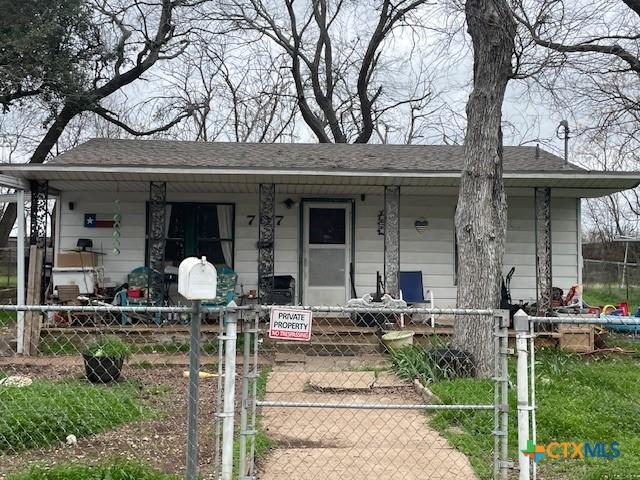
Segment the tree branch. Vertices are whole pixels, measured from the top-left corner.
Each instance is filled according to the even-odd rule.
[[[167,131],[168,130],[179,123],[184,119],[190,116],[193,112],[193,108],[189,109],[176,117],[168,123],[159,127],[149,130],[143,131],[137,130],[129,126],[112,115],[107,109],[100,107],[90,110],[109,122],[121,128],[133,136],[148,136]]]

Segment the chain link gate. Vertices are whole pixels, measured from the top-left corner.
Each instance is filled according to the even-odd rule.
[[[249,480],[373,478],[506,479],[511,465],[508,461],[508,313],[484,310],[434,309],[360,309],[336,307],[292,307],[313,313],[313,335],[310,342],[281,341],[268,338],[268,319],[270,308],[263,306],[252,312],[240,311],[236,321],[228,316],[223,339],[228,347],[220,370],[224,403],[218,404],[217,415],[222,432],[215,457],[220,459],[219,478]],[[474,359],[451,346],[452,327],[429,327],[426,320],[434,314],[439,319],[456,315],[479,315],[493,317],[495,369],[493,378],[476,378]],[[400,348],[397,339],[382,338],[385,331],[414,332],[415,347]],[[236,375],[234,360],[236,343],[242,352],[238,387],[231,381]],[[237,388],[239,401],[235,417],[232,411],[232,398]],[[407,329],[394,330],[402,323]]]

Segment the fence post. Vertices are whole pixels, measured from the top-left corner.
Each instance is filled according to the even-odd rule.
[[[16,191],[17,199],[17,261],[16,274],[17,304],[21,306],[25,304],[25,211],[24,190],[19,189]],[[17,314],[17,354],[23,354],[24,338],[24,324],[25,312],[20,310]]]
[[[194,310],[191,316],[190,339],[189,389],[188,408],[187,452],[187,463],[186,476],[187,480],[197,480],[198,476],[198,434],[197,430],[198,410],[199,384],[200,356],[201,309],[201,303],[198,299],[193,306]]]
[[[530,459],[522,453],[527,449],[530,438],[529,428],[530,424],[529,386],[528,355],[529,317],[524,311],[519,310],[514,316],[514,325],[516,333],[517,369],[517,409],[518,431],[518,448],[519,480],[530,480]]]
[[[508,335],[509,311],[502,311],[494,316],[494,379],[495,383],[494,390],[494,478],[504,480],[508,478],[511,465],[508,459],[508,423],[509,417],[508,394],[509,383],[508,368]]]
[[[225,314],[226,329],[225,338],[224,396],[223,405],[222,459],[221,480],[232,480],[233,472],[233,452],[234,430],[234,411],[235,389],[236,355],[237,322],[238,316],[237,305],[233,301],[227,306],[232,309]]]
[[[501,457],[500,472],[502,480],[507,480],[510,466],[508,454],[509,405],[509,383],[508,356],[510,352],[509,347],[508,329],[510,317],[509,310],[502,310],[500,319],[501,345],[500,353],[501,377],[501,413],[500,417],[501,421]]]
[[[239,466],[238,479],[242,480],[246,478],[247,465],[246,461],[247,447],[247,442],[250,436],[256,434],[252,430],[248,428],[249,388],[250,379],[252,378],[255,383],[255,377],[250,369],[251,365],[250,351],[251,343],[251,334],[255,332],[253,325],[248,329],[244,317],[240,320],[243,322],[243,366],[241,402],[240,427]]]
[[[250,445],[248,477],[255,478],[255,453],[256,445],[257,423],[257,406],[258,394],[257,387],[259,375],[258,360],[259,351],[260,315],[261,309],[260,305],[256,305],[255,310],[253,329],[254,333],[253,340],[253,356],[252,371],[251,375],[253,379],[251,394],[251,408],[250,429],[252,432]]]

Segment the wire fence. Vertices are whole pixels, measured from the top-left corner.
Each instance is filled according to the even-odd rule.
[[[5,301],[2,303],[11,303],[12,300],[15,301],[15,291],[17,284],[17,259],[16,246],[0,248],[0,301]]]
[[[363,478],[414,479],[505,478],[508,466],[507,437],[508,424],[507,317],[488,311],[306,307],[292,310],[313,315],[310,341],[288,340],[273,335],[271,307],[208,308],[197,304],[187,307],[0,306],[0,479],[44,461],[49,466],[72,461],[96,464],[123,458],[146,463],[163,472],[191,478],[256,478],[265,480]],[[493,365],[490,375],[479,375],[480,367],[472,355],[452,343],[452,327],[430,327],[430,316],[448,317],[471,314],[489,326]],[[28,343],[30,355],[17,355],[17,342]]]
[[[221,311],[213,308],[203,314],[201,330],[197,336],[200,367],[195,375],[200,391],[197,420],[198,436],[189,439],[187,425],[189,405],[193,398],[190,372],[191,308],[101,307],[48,305],[19,308],[8,306],[0,306],[0,479],[42,462],[51,465],[80,460],[88,464],[108,462],[112,459],[134,460],[150,464],[162,471],[183,475],[186,468],[186,446],[190,444],[199,459],[202,474],[213,474],[213,457],[214,401],[217,390],[215,378],[219,362],[219,326]],[[22,342],[31,355],[17,355],[17,342]],[[167,322],[160,327],[155,322],[160,317]]]
[[[632,305],[637,306],[640,302],[640,264],[589,259],[584,259],[583,268],[583,280],[584,290],[588,300],[594,303],[604,303],[608,301],[621,301],[626,300]]]
[[[556,317],[529,317],[522,312],[516,315],[514,320],[517,359],[516,374],[517,434],[518,480],[529,480],[541,478],[612,479],[632,479],[637,476],[640,454],[636,444],[640,434],[640,412],[637,401],[640,394],[640,318],[631,316],[607,315],[579,315]],[[553,334],[538,332],[536,327],[542,324],[553,330]]]

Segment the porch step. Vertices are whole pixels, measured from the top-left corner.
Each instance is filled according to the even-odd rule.
[[[316,342],[311,343],[301,342],[276,342],[272,350],[278,353],[301,354],[312,356],[353,356],[371,354],[378,354],[383,352],[383,348],[379,343],[351,342],[341,342],[337,343],[331,342]]]

